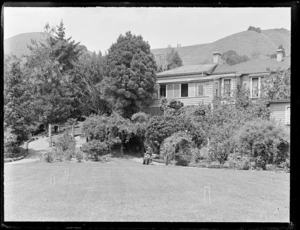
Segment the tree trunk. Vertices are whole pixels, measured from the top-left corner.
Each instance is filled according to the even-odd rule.
[[[49,122],[49,129],[48,127],[49,135],[49,147],[52,147],[52,135],[51,131],[52,133],[51,125]]]

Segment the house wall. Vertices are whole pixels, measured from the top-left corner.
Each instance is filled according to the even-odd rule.
[[[180,101],[185,105],[183,106],[193,105],[197,105],[201,103],[208,104],[212,102],[213,96],[213,82],[212,80],[210,81],[202,82],[200,81],[189,83],[189,96],[187,97],[180,97],[168,98],[171,99],[175,99]],[[196,92],[195,84],[197,84],[198,83],[204,83],[204,87],[205,95],[203,96],[195,96],[195,90]],[[151,105],[150,107],[159,107],[160,105],[160,99],[156,99]],[[194,89],[191,88],[194,87]]]
[[[270,118],[283,125],[286,125],[285,122],[286,106],[288,106],[291,104],[288,102],[273,103],[271,102],[269,107],[271,112],[270,117]]]

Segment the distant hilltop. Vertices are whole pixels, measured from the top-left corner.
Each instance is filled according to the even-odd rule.
[[[262,30],[259,32],[253,30],[249,30],[233,34],[229,36],[223,38],[211,43],[201,44],[189,46],[185,46],[173,47],[179,54],[183,61],[183,65],[188,65],[203,64],[212,63],[212,53],[217,52],[223,53],[229,50],[234,50],[240,55],[245,55],[251,59],[267,59],[271,55],[275,53],[280,44],[285,50],[286,55],[289,56],[290,54],[290,43],[291,35],[289,30],[283,29],[270,29],[268,30]],[[165,48],[153,49],[152,52],[158,60],[161,56],[165,56],[168,51],[168,47]]]
[[[291,35],[289,30],[283,29],[271,29],[267,30],[260,30],[262,31],[249,30],[233,34],[211,43],[202,44],[198,44],[190,46],[184,46],[178,45],[178,47],[172,47],[177,51],[181,57],[184,65],[203,64],[212,62],[212,53],[216,51],[222,53],[231,50],[235,50],[240,55],[245,55],[252,59],[264,59],[269,58],[270,55],[274,54],[280,44],[284,47],[286,55],[290,56],[290,43]],[[26,45],[33,39],[39,41],[43,41],[44,39],[43,33],[39,32],[34,32],[30,33],[23,33],[4,40],[4,55],[13,54],[20,56],[23,54],[29,54],[30,52]],[[151,50],[156,59],[164,57],[168,51],[168,47],[164,48],[154,49]]]

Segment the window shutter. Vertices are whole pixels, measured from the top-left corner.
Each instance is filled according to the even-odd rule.
[[[174,98],[179,98],[180,96],[180,84],[174,84]]]
[[[169,98],[173,98],[174,97],[173,84],[168,84],[167,87],[166,97]]]
[[[188,96],[191,97],[195,97],[195,83],[189,83],[188,86]]]

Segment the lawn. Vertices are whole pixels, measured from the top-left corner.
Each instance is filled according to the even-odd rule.
[[[4,215],[5,221],[185,221],[245,222],[249,221],[270,222],[289,222],[289,174],[285,173],[215,169],[193,168],[174,166],[145,165],[128,159],[113,158],[112,162],[102,163],[43,163],[5,164],[4,185]]]

